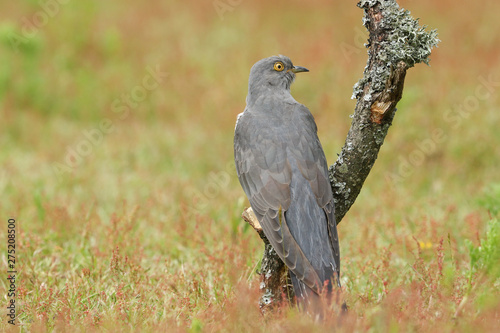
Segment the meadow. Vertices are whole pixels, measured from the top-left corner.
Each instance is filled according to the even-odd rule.
[[[335,304],[324,323],[317,323],[288,305],[264,316],[259,311],[259,264],[264,246],[256,233],[240,217],[248,204],[233,167],[233,132],[237,114],[243,111],[250,67],[261,58],[282,53],[311,72],[300,75],[292,87],[293,96],[313,112],[329,165],[334,162],[344,143],[356,101],[349,99],[366,63],[365,30],[355,1],[172,1],[115,1],[25,0],[0,2],[0,210],[2,253],[0,330],[10,332],[118,331],[213,332],[494,332],[500,327],[500,112],[500,26],[498,1],[400,1],[420,22],[438,30],[441,44],[432,52],[430,66],[421,64],[409,70],[396,117],[376,162],[355,204],[339,225],[343,297],[350,310],[341,317]],[[15,219],[16,325],[8,324],[8,219]]]

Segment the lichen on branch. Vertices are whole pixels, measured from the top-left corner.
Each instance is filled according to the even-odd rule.
[[[377,157],[388,131],[395,113],[397,104],[402,96],[406,71],[418,63],[428,64],[432,48],[438,45],[437,30],[428,31],[426,26],[420,26],[418,19],[414,19],[408,10],[400,8],[395,0],[362,0],[357,5],[364,10],[363,23],[369,33],[369,39],[366,45],[368,49],[368,60],[361,79],[354,85],[352,98],[357,100],[352,123],[344,146],[335,164],[330,167],[330,178],[335,200],[335,210],[336,222],[339,223],[355,201]]]
[[[374,23],[372,16],[366,13],[363,18],[363,23],[370,32],[370,22],[374,25],[381,24],[375,28],[387,36],[377,44],[379,48],[374,54],[369,52],[370,56],[375,56],[377,61],[381,65],[371,68],[367,73],[368,65],[365,69],[364,76],[359,82],[355,84],[352,98],[355,99],[359,97],[367,82],[372,82],[368,96],[374,93],[384,90],[388,78],[391,72],[391,66],[394,67],[401,61],[405,63],[407,69],[412,67],[418,63],[422,63],[429,64],[429,58],[432,48],[436,47],[439,42],[436,29],[428,31],[426,25],[420,26],[418,19],[412,17],[410,11],[400,8],[396,1],[392,0],[366,0],[358,2],[358,6],[366,11],[371,10],[376,7],[379,11],[377,15],[383,15],[383,19],[378,20]],[[372,47],[370,41],[366,47]]]

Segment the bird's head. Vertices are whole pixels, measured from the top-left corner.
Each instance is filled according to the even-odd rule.
[[[294,66],[292,62],[288,57],[281,55],[262,59],[254,64],[250,71],[249,84],[249,93],[260,91],[262,89],[284,89],[289,90],[291,85],[295,78],[295,73],[308,72],[308,69],[300,66]]]

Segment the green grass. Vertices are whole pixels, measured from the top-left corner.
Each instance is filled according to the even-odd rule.
[[[404,95],[386,141],[356,203],[339,226],[342,258],[343,297],[351,310],[340,319],[336,307],[323,325],[287,307],[263,317],[258,310],[259,276],[255,273],[264,247],[258,235],[239,218],[247,202],[233,168],[232,140],[236,115],[244,109],[249,69],[259,58],[283,53],[312,71],[297,78],[292,90],[296,99],[309,107],[316,118],[323,146],[330,164],[339,153],[349,128],[354,102],[348,98],[365,65],[366,53],[358,39],[362,13],[354,4],[318,0],[310,2],[242,2],[220,16],[211,2],[157,2],[146,5],[131,1],[67,2],[31,37],[14,48],[11,36],[23,36],[24,23],[42,10],[38,1],[5,2],[0,5],[0,166],[0,217],[6,223],[0,234],[7,245],[7,221],[11,216],[17,220],[17,327],[8,324],[4,305],[0,329],[15,331],[174,331],[187,332],[291,331],[324,332],[326,328],[340,331],[397,332],[443,332],[495,331],[500,323],[499,221],[500,201],[498,167],[500,163],[499,102],[499,3],[485,0],[472,7],[454,6],[451,1],[401,1],[423,23],[437,29],[442,42],[431,56],[431,67],[419,65],[408,72]],[[133,94],[148,76],[147,67],[157,67],[169,75],[126,113],[116,112],[123,95]],[[455,106],[466,106],[491,74],[490,94],[460,116]],[[6,295],[7,279],[1,278],[0,295]],[[350,45],[354,51],[347,57],[341,46]],[[435,130],[442,134],[439,140],[432,139]],[[92,144],[85,133],[94,133]]]

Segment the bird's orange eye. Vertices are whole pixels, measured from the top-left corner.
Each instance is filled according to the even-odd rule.
[[[282,62],[279,61],[274,64],[274,68],[275,70],[281,72],[279,71],[283,71],[285,66],[284,65]]]

